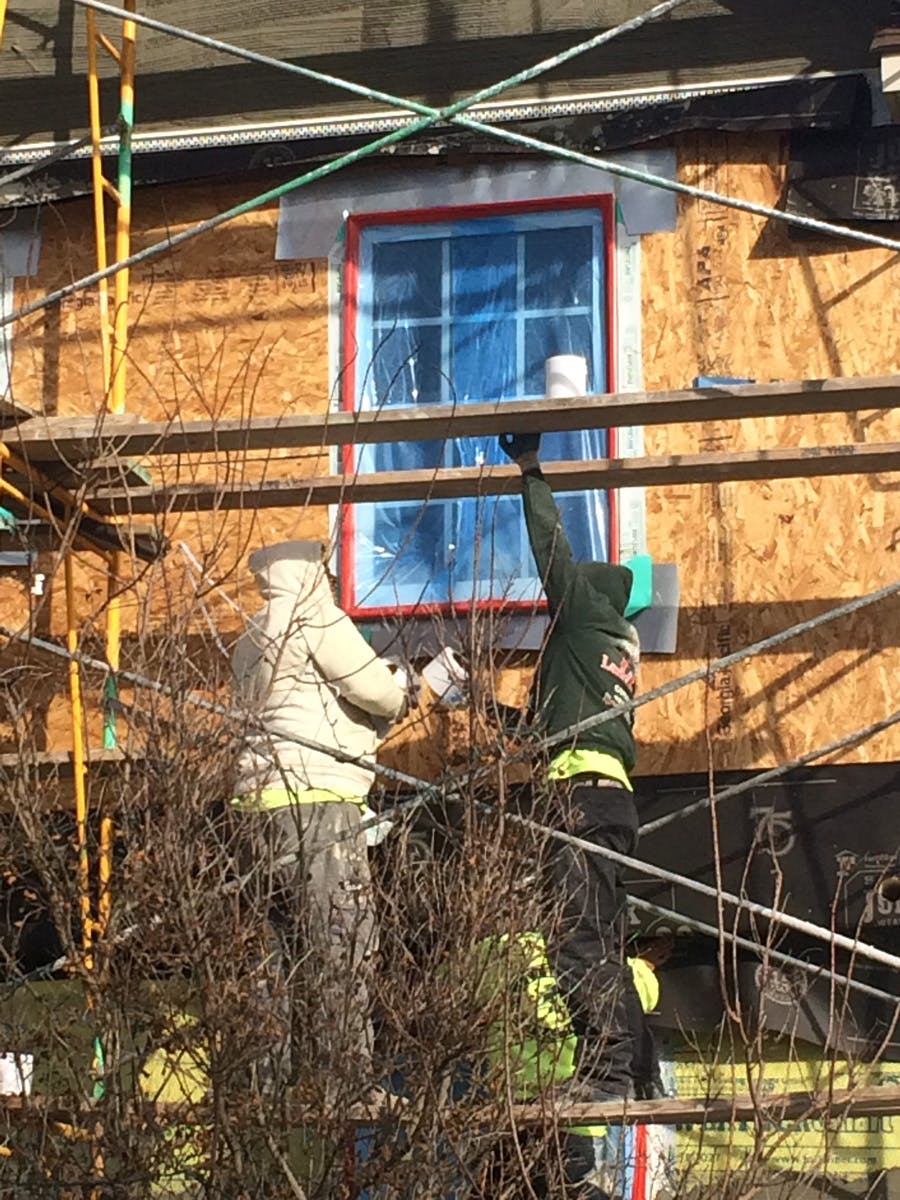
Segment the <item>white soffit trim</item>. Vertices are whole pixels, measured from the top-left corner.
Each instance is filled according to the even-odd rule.
[[[351,113],[328,117],[266,123],[254,123],[136,132],[133,138],[133,152],[139,154],[363,135],[390,132],[408,122],[413,114],[394,110],[379,110],[363,115]],[[592,92],[533,100],[505,100],[475,106],[467,112],[472,118],[505,122],[637,109],[662,102],[698,96],[727,94],[800,79],[825,79],[867,73],[859,71],[809,73],[753,77],[720,83],[713,82],[602,92]],[[0,151],[0,165],[13,165],[33,162],[61,147],[65,142],[52,141],[28,144]],[[114,154],[118,145],[117,137],[112,136],[102,140],[103,148]],[[89,158],[91,147],[82,147],[71,155],[72,159]]]

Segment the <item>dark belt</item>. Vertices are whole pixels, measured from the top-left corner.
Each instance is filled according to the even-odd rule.
[[[586,772],[551,781],[556,785],[589,786],[605,787],[625,790],[630,790],[621,781],[602,774]]]

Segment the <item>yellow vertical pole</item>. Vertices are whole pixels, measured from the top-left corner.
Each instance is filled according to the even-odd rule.
[[[94,12],[87,11],[88,47],[88,88],[91,129],[94,218],[98,270],[107,266],[105,202],[107,196],[116,204],[115,253],[117,262],[128,257],[130,250],[132,176],[131,163],[134,112],[135,22],[123,20],[120,46],[99,37]],[[114,310],[110,319],[109,290],[105,280],[100,283],[99,304],[105,406],[109,412],[120,413],[125,409],[129,271],[121,270],[114,276]],[[115,551],[108,558],[106,652],[110,671],[105,690],[103,746],[115,747],[118,737],[116,676],[120,665],[121,620],[119,590],[123,572],[123,556]],[[100,45],[111,54],[118,66],[120,91],[118,171],[116,185],[110,183],[103,173],[100,92],[97,58]],[[111,880],[115,822],[109,811],[100,811],[97,920],[91,931],[101,935],[108,927],[111,908]],[[102,1076],[95,1087],[95,1096],[103,1095],[103,1045],[95,1039],[95,1065]],[[94,1167],[102,1175],[103,1157],[99,1144],[94,1144]],[[135,0],[125,0],[125,7],[134,12]],[[90,1200],[99,1200],[99,1191],[92,1191]]]
[[[107,185],[103,174],[101,134],[102,127],[98,62],[98,36],[96,14],[88,9],[86,16],[88,56],[88,93],[92,154],[93,207],[96,257],[98,269],[105,269],[108,263],[105,214],[105,193]],[[98,309],[100,328],[102,374],[104,402],[108,407],[111,387],[112,335],[110,319],[108,281],[104,279],[98,283]],[[101,877],[99,905],[107,917],[109,904],[107,895],[108,877],[104,882],[103,847],[104,839],[103,820],[101,816],[101,846],[98,873]],[[113,569],[110,562],[108,572]]]
[[[0,44],[2,44],[3,33],[4,31],[7,6],[7,0],[0,0]]]
[[[96,15],[93,10],[87,10],[88,76],[88,91],[90,124],[92,147],[92,186],[96,257],[99,270],[104,270],[108,264],[106,237],[104,203],[105,180],[103,174],[101,148],[101,123],[99,80],[97,57],[98,39],[96,24]],[[110,391],[111,349],[111,335],[109,315],[109,296],[108,281],[103,279],[98,282],[98,307],[100,324],[103,394],[107,404]]]
[[[85,957],[85,966],[90,970],[93,930],[88,843],[88,820],[86,744],[86,722],[81,681],[80,665],[75,657],[70,657],[68,667],[72,741],[72,755],[78,861],[79,901],[82,946]],[[74,556],[69,550],[64,557],[64,572],[66,607],[66,643],[70,656],[76,656],[78,651],[78,629],[77,608],[74,581]]]
[[[109,195],[116,203],[115,260],[120,262],[130,254],[132,183],[132,137],[134,121],[134,90],[136,23],[123,20],[121,42],[114,55],[119,68],[120,95],[118,169],[115,187],[103,175],[99,76],[97,68],[98,36],[95,14],[88,9],[89,76],[88,81],[92,142],[93,199],[98,270],[107,266],[105,196]],[[129,272],[125,268],[114,275],[114,310],[110,321],[109,294],[105,279],[100,285],[99,302],[105,404],[109,412],[119,413],[125,410],[128,324]],[[107,600],[106,657],[112,671],[106,685],[103,732],[104,747],[115,748],[118,738],[116,674],[120,666],[121,620],[119,589],[123,573],[123,555],[114,552],[109,559]],[[100,820],[98,926],[105,929],[110,913],[110,885],[114,830],[112,818],[104,812]],[[133,11],[135,0],[126,0],[125,6]]]
[[[117,189],[116,261],[123,261],[129,257],[131,237],[132,171],[132,138],[134,123],[134,92],[136,24],[126,19],[123,23],[119,63],[120,71],[119,154]],[[127,267],[115,274],[115,314],[112,362],[112,389],[109,404],[112,413],[124,412],[126,395],[126,365],[128,326],[128,306],[130,273]],[[134,0],[126,0],[125,7],[134,11]]]

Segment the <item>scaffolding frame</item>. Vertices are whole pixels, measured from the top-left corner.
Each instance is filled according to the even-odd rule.
[[[362,94],[419,116],[401,129],[283,185],[136,254],[131,253],[131,142],[134,124],[136,25],[142,24],[199,42],[201,36],[137,15],[134,0],[128,0],[121,9],[92,0],[74,0],[86,10],[89,52],[88,81],[94,217],[97,263],[96,272],[10,314],[1,324],[14,322],[84,288],[98,284],[104,403],[107,414],[120,418],[126,411],[129,278],[130,267],[160,254],[243,213],[440,122],[446,122],[536,151],[597,167],[643,182],[768,217],[773,217],[892,250],[900,250],[900,242],[785,213],[612,164],[593,156],[571,151],[462,116],[466,110],[528,78],[535,78],[562,62],[671,11],[686,0],[667,0],[632,20],[441,111],[356,85],[217,42],[215,48],[253,60],[266,60],[270,65]],[[66,644],[72,735],[72,762],[79,844],[79,877],[85,965],[93,966],[92,951],[95,935],[102,935],[107,925],[111,900],[113,815],[101,812],[96,917],[92,897],[91,868],[88,852],[88,737],[81,672],[85,661],[80,649],[72,552],[67,548],[64,558],[67,633]],[[115,750],[117,744],[116,685],[121,673],[121,626],[118,593],[122,572],[123,550],[106,551],[107,579],[106,675],[103,750]],[[115,184],[104,174],[102,138],[105,131],[101,122],[99,52],[109,53],[119,68],[118,169]],[[3,437],[0,452],[8,463],[17,439],[25,456],[12,464],[36,486],[48,486],[37,465],[47,459],[28,459],[27,440],[33,430],[17,427]],[[70,491],[49,479],[73,519],[80,513],[106,521],[116,508],[79,504]],[[892,444],[877,449],[889,457],[873,458],[870,470],[894,470],[900,468],[900,448]],[[97,29],[97,12],[121,21],[121,39],[118,46]],[[285,431],[277,428],[262,431],[262,424],[250,420],[245,429],[261,431],[266,449],[295,444],[281,441]],[[461,481],[459,494],[484,494],[490,476],[481,471]],[[115,206],[114,260],[108,260],[107,200]],[[503,417],[504,428],[526,428],[533,414],[518,415],[509,410]],[[608,1105],[602,1112],[593,1106],[588,1113],[579,1106],[578,1117],[596,1116],[615,1123],[616,1117]],[[667,1119],[658,1108],[643,1115],[643,1119],[690,1120],[683,1108]],[[41,515],[49,514],[34,498],[19,489],[17,498]],[[843,466],[848,473],[865,469],[865,458],[861,453]],[[603,463],[586,464],[595,484],[602,486]],[[42,427],[55,443],[62,437],[62,426],[44,422]],[[820,448],[819,461],[834,463],[838,448]],[[109,440],[110,433],[95,421],[95,438]],[[357,416],[346,440],[359,440],[359,422]],[[888,383],[896,405],[900,378],[892,378]],[[99,547],[88,538],[80,537],[76,544],[94,550]],[[868,406],[843,399],[845,412]],[[6,0],[0,0],[0,35],[2,39]],[[768,475],[761,466],[754,478],[772,478],[770,459]],[[0,476],[0,487],[8,491],[16,485]],[[283,489],[275,489],[280,493],[273,503],[285,504]],[[130,436],[141,436],[141,426],[135,423]],[[113,435],[129,436],[113,423]],[[640,868],[639,862],[618,856],[623,861]],[[375,440],[390,440],[383,429]],[[541,413],[547,418],[547,402],[541,402]],[[774,386],[759,394],[772,397]],[[814,465],[802,473],[819,474]],[[603,715],[610,720],[623,709]],[[501,476],[501,487],[508,487],[508,480]],[[746,415],[755,415],[752,402]],[[89,462],[97,449],[84,456]],[[894,1096],[891,1111],[896,1111],[897,1100]],[[134,498],[129,488],[122,496]],[[345,496],[346,481],[339,483]],[[112,296],[107,282],[113,280]],[[797,385],[811,391],[810,385]]]

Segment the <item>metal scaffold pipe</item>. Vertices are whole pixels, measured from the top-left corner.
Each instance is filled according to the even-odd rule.
[[[900,594],[900,579],[874,591],[844,603],[734,652],[658,686],[629,701],[586,719],[544,739],[541,748],[545,750],[566,743],[585,730],[595,728],[625,713],[633,711],[655,700],[672,693],[692,683],[702,681],[747,659],[830,622],[852,614],[870,605]]]
[[[135,19],[140,23],[163,33],[236,57],[288,73],[411,113],[449,122],[469,130],[559,158],[567,159],[639,182],[728,206],[770,219],[781,220],[812,231],[846,238],[882,248],[900,250],[900,241],[781,210],[674,181],[657,175],[554,144],[461,115],[466,110],[544,73],[548,60],[485,89],[464,101],[442,110],[271,56],[253,51],[140,14]],[[630,32],[666,14],[684,0],[659,5],[572,50],[569,57],[595,49],[613,36]],[[97,0],[75,0],[79,5],[119,16],[124,10]]]
[[[874,736],[900,722],[900,709],[889,716],[869,724],[778,766],[755,775],[751,778],[725,788],[721,791],[641,825],[639,832],[643,837],[698,812],[779,778],[794,770]]]
[[[835,607],[712,662],[701,668],[664,683],[632,700],[609,709],[596,720],[573,728],[576,732],[580,728],[612,719],[699,680],[706,679],[735,664],[838,618],[872,605],[900,592],[900,580]],[[429,795],[445,794],[447,790],[404,773],[392,770],[372,759],[346,756],[346,762],[362,762],[366,767],[386,776],[427,791]],[[67,659],[71,656],[64,648],[44,639],[0,625],[0,637],[28,645],[55,656]],[[160,681],[126,669],[119,672],[119,678],[124,683],[161,694],[172,695],[173,691]],[[246,721],[246,715],[236,714],[226,706],[189,693],[183,698],[184,702],[206,711]],[[110,667],[106,661],[78,653],[75,657],[82,666],[109,675]],[[555,744],[557,739],[547,739],[520,755],[530,757]],[[308,739],[299,739],[298,743],[339,756],[340,752]],[[457,789],[475,776],[480,768],[453,779],[453,786]],[[856,731],[855,736],[862,736],[862,731]]]
[[[92,144],[94,134],[90,133],[84,136],[57,147],[51,152],[42,158],[11,171],[0,177],[0,190],[21,179],[39,173],[55,163],[63,160],[83,148]],[[115,126],[104,128],[101,132],[102,136],[107,136],[115,131]]]
[[[586,853],[607,859],[631,870],[725,903],[739,910],[785,927],[848,952],[900,971],[900,957],[872,945],[847,936],[814,923],[668,870],[596,844],[585,839],[545,826],[538,822],[515,814],[506,814],[508,820],[521,825],[552,839],[577,848]]]
[[[40,310],[111,276],[124,269],[152,259],[198,236],[294,191],[366,158],[415,134],[516,86],[543,75],[573,58],[637,28],[673,9],[687,0],[667,0],[644,13],[519,72],[442,110],[428,109],[427,115],[316,168],[159,242],[34,301],[0,319],[0,327]],[[127,9],[75,0],[88,9],[158,28],[162,25]],[[374,97],[378,93],[352,84],[350,89]],[[268,65],[278,65],[280,60],[270,59]],[[176,26],[161,31],[175,33]]]
[[[505,813],[508,819],[547,836],[620,863],[637,871],[721,900],[743,910],[887,966],[900,967],[900,958],[815,924],[714,888],[648,863],[622,855],[511,813]],[[460,786],[477,776],[477,771],[436,783],[421,780],[366,757],[349,755],[302,736],[290,735],[290,739],[305,747],[323,751],[340,761],[359,763],[387,778],[414,788],[418,796],[400,806],[402,811],[409,812],[435,798],[458,795]],[[802,622],[736,653],[739,658],[745,658],[817,626],[850,610],[854,611],[900,590],[900,581],[828,611],[809,621]],[[54,644],[0,627],[0,636],[31,644],[50,653],[107,673],[110,667],[106,662],[66,650]],[[236,722],[241,727],[248,725],[248,716],[205,698],[189,694],[181,697],[181,701]],[[122,671],[119,676],[130,684],[164,695],[173,695],[173,690],[161,682],[131,671]],[[643,703],[696,680],[698,673],[692,672],[640,698]],[[732,663],[736,659],[734,653],[702,669],[701,678]],[[634,701],[609,712],[612,716],[636,706]],[[486,804],[476,804],[482,810],[493,814],[497,810]],[[378,824],[379,817],[363,825]]]
[[[785,953],[774,947],[756,942],[723,928],[719,928],[696,918],[685,915],[629,894],[628,899],[629,905],[655,916],[692,929],[716,939],[722,937],[736,947],[750,951],[762,959],[764,963],[768,960],[798,969],[814,977],[826,977],[830,983],[840,987],[846,987],[879,1000],[900,1006],[900,997],[856,979],[833,972],[827,967],[808,962],[796,956]]]

